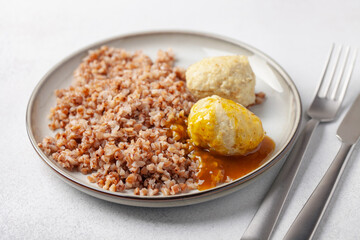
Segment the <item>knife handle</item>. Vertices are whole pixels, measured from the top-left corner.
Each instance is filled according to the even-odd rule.
[[[272,232],[277,221],[295,177],[297,173],[307,147],[314,130],[319,125],[319,121],[314,119],[310,119],[305,126],[298,138],[286,161],[282,167],[278,175],[267,193],[254,217],[240,240],[260,240],[269,239]]]
[[[298,215],[285,236],[284,240],[307,240],[312,238],[323,215],[328,205],[348,160],[353,148],[353,144],[342,143],[341,147],[338,153],[329,168],[316,188]]]

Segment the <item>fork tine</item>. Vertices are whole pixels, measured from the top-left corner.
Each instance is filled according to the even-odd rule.
[[[337,100],[341,102],[343,99],[345,95],[347,88],[349,84],[349,83],[353,70],[356,61],[357,55],[357,49],[355,49],[352,60],[351,61],[349,68],[348,73],[345,80],[344,87],[343,87],[341,92]],[[339,90],[338,88],[336,92],[340,91]]]
[[[323,70],[321,81],[319,83],[316,90],[316,95],[319,96],[320,91],[322,88],[324,84],[325,80],[326,73],[329,67],[330,61],[332,57],[334,51],[335,45],[334,43],[333,43],[330,51],[328,57],[327,62],[324,69]]]
[[[329,98],[329,92],[331,85],[334,80],[335,74],[339,61],[342,51],[342,45],[340,45],[336,58],[334,65],[332,69],[330,77],[330,81],[329,81],[325,90],[325,96]]]
[[[333,89],[333,92],[330,98],[330,96],[327,97],[334,100],[336,96],[339,91],[339,87],[344,75],[345,68],[347,65],[348,60],[349,56],[349,52],[350,48],[349,45],[346,49],[346,51],[344,59],[345,59],[343,64],[342,65],[338,75],[338,77],[336,81],[335,85]],[[335,67],[337,67],[336,65]],[[328,95],[330,95],[329,93]]]

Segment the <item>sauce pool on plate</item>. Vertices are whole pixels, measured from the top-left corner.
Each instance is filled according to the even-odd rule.
[[[216,187],[218,183],[223,183],[230,180],[234,180],[244,176],[262,165],[264,160],[274,151],[275,145],[274,141],[270,137],[266,136],[265,137],[257,150],[251,153],[244,156],[225,156],[215,155],[211,153],[200,148],[195,148],[191,154],[193,158],[194,158],[200,161],[200,169],[197,175],[199,180],[198,188],[200,191]]]

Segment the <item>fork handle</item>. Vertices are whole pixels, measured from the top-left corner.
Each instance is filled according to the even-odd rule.
[[[346,143],[342,143],[341,147],[333,162],[316,188],[298,215],[285,236],[284,240],[307,240],[312,238],[323,215],[328,205],[344,169],[349,158],[347,156],[351,154],[353,145]]]
[[[293,148],[287,158],[278,175],[267,193],[254,217],[240,240],[253,240],[257,239],[262,240],[269,239],[272,232],[277,221],[295,177],[297,173],[307,147],[314,130],[319,123],[319,120],[314,119],[310,119],[306,124],[295,143]]]

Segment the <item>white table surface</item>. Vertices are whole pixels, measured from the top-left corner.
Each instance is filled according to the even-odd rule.
[[[309,107],[332,41],[358,47],[360,43],[360,1],[284,1],[236,0],[207,1],[100,1],[50,1],[28,1],[0,1],[0,146],[2,169],[0,176],[0,239],[239,239],[246,228],[279,169],[279,164],[253,184],[229,196],[201,204],[178,208],[152,209],[123,206],[94,198],[72,188],[54,175],[35,153],[27,137],[25,126],[25,110],[31,92],[42,76],[56,63],[74,51],[96,41],[122,34],[147,30],[181,29],[215,33],[243,41],[265,52],[281,64],[293,79],[299,90],[305,109]],[[288,202],[271,239],[281,239],[326,170],[341,144],[334,135],[344,113],[359,92],[360,86],[360,59],[355,69],[339,120],[319,127],[314,138],[307,158],[301,168]],[[360,239],[360,152],[356,148],[327,212],[317,231],[315,239]]]

